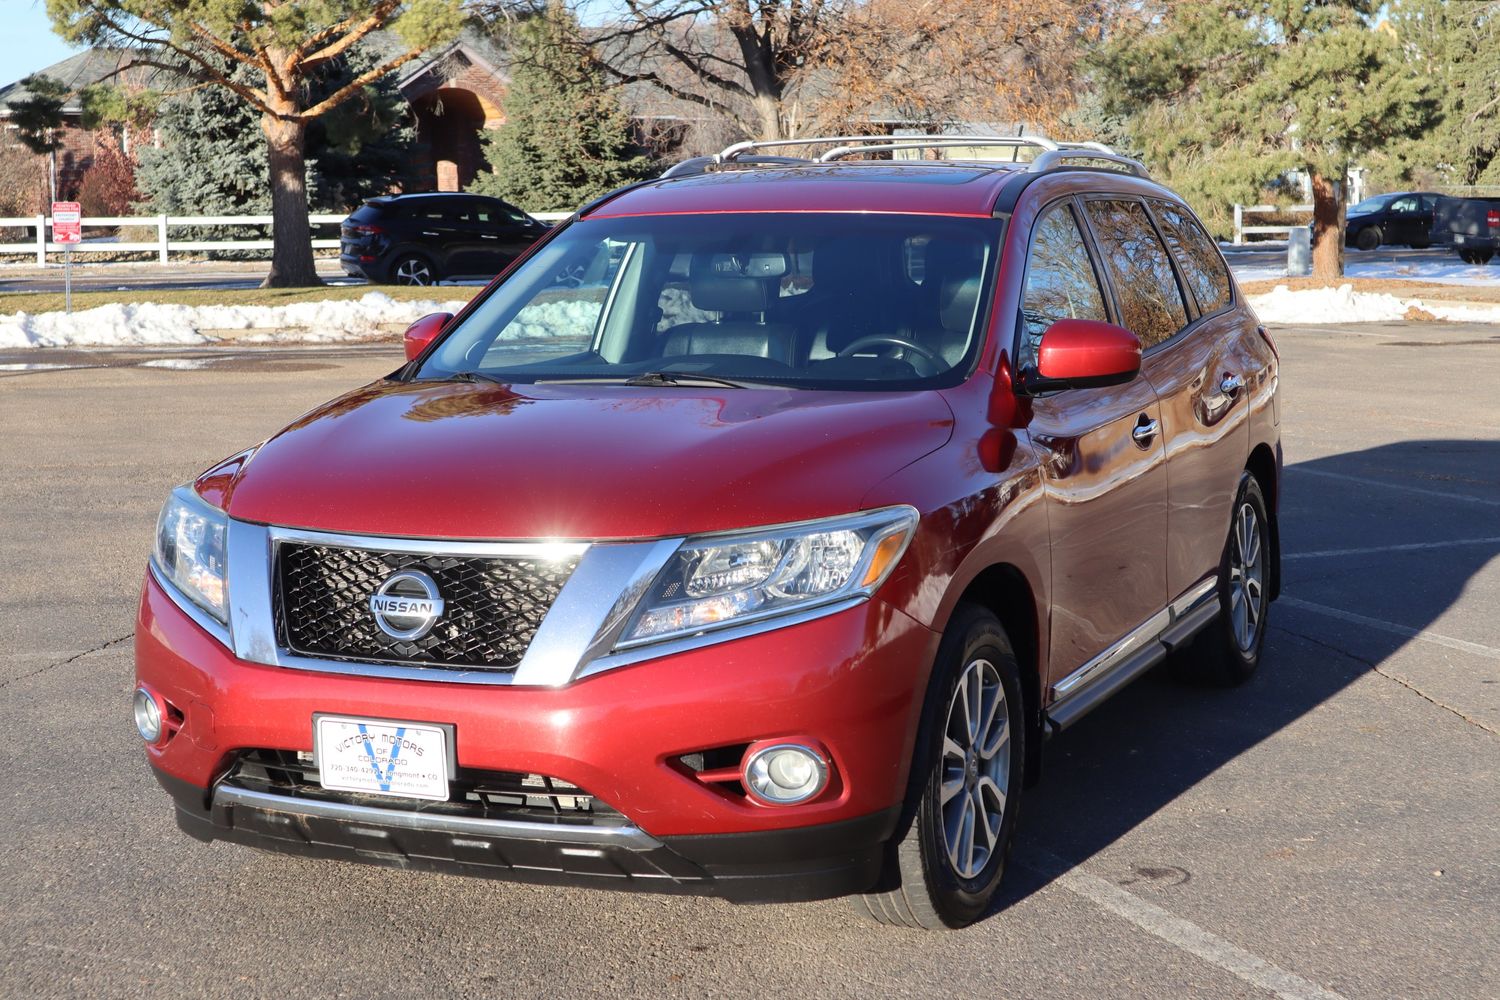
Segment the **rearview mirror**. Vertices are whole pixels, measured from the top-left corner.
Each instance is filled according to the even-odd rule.
[[[1024,387],[1029,392],[1051,391],[1059,389],[1105,387],[1129,382],[1139,373],[1142,349],[1138,336],[1125,328],[1105,322],[1067,318],[1056,321],[1045,331],[1039,348],[1036,367],[1025,372]]]
[[[404,333],[404,341],[405,355],[408,361],[415,360],[442,331],[445,326],[453,317],[452,313],[443,312],[426,315],[412,323]]]

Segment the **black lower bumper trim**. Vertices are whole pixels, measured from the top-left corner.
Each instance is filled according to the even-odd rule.
[[[543,823],[523,832],[515,824],[489,832],[484,825],[422,824],[419,813],[393,812],[387,823],[376,809],[340,815],[300,808],[297,799],[235,794],[216,794],[152,768],[157,780],[174,798],[178,825],[195,839],[229,841],[280,853],[527,882],[717,896],[736,902],[785,902],[817,899],[863,891],[875,883],[880,873],[884,844],[893,831],[900,807],[833,824],[751,833],[653,838],[647,835],[582,837],[578,826],[560,828],[553,839]]]

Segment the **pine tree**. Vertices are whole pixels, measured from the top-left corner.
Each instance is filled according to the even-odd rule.
[[[161,145],[140,150],[137,180],[145,210],[172,215],[267,214],[272,208],[267,142],[253,109],[222,88],[200,88],[160,102],[153,123]],[[361,98],[338,107],[307,130],[307,198],[313,210],[331,212],[350,210],[366,199],[410,183],[416,174],[412,149],[417,139],[394,79],[386,77],[367,86]],[[318,92],[332,94],[374,62],[369,55],[357,50],[323,69],[311,86]],[[231,238],[228,229],[194,233],[193,239]]]
[[[505,103],[507,124],[481,136],[490,170],[477,175],[469,190],[500,197],[527,211],[568,210],[648,174],[651,162],[631,145],[628,118],[615,93],[606,86],[603,71],[582,42],[576,19],[556,4],[519,24],[514,33],[510,87]]]
[[[1390,19],[1403,44],[1414,48],[1430,73],[1440,118],[1431,132],[1392,151],[1402,164],[1440,168],[1455,186],[1500,185],[1500,2],[1447,2],[1443,0],[1402,0],[1391,5]]]
[[[1314,208],[1314,275],[1329,282],[1343,272],[1344,177],[1350,164],[1400,137],[1421,134],[1435,113],[1424,69],[1387,26],[1376,26],[1379,0],[1331,0],[1322,4],[1295,0],[1203,0],[1188,2],[1165,1],[1157,17],[1142,18],[1140,30],[1122,33],[1102,50],[1097,63],[1108,109],[1125,115],[1133,140],[1155,172],[1220,221],[1230,202],[1258,201],[1261,191],[1289,170],[1302,169],[1310,177]]]

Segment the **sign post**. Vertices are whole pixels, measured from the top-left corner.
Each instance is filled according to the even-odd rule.
[[[63,245],[65,258],[65,313],[71,313],[71,255],[72,247],[81,242],[81,208],[78,202],[55,202],[51,204],[53,242]]]

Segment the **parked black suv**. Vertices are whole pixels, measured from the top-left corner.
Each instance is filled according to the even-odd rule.
[[[433,193],[371,198],[342,223],[340,260],[346,274],[382,283],[425,285],[447,278],[475,277],[492,278],[550,228],[500,199],[469,194]]]
[[[1426,249],[1433,241],[1431,230],[1438,194],[1430,192],[1402,192],[1371,197],[1352,206],[1347,210],[1346,244],[1362,250],[1373,250],[1384,244],[1405,244],[1417,249]]]

